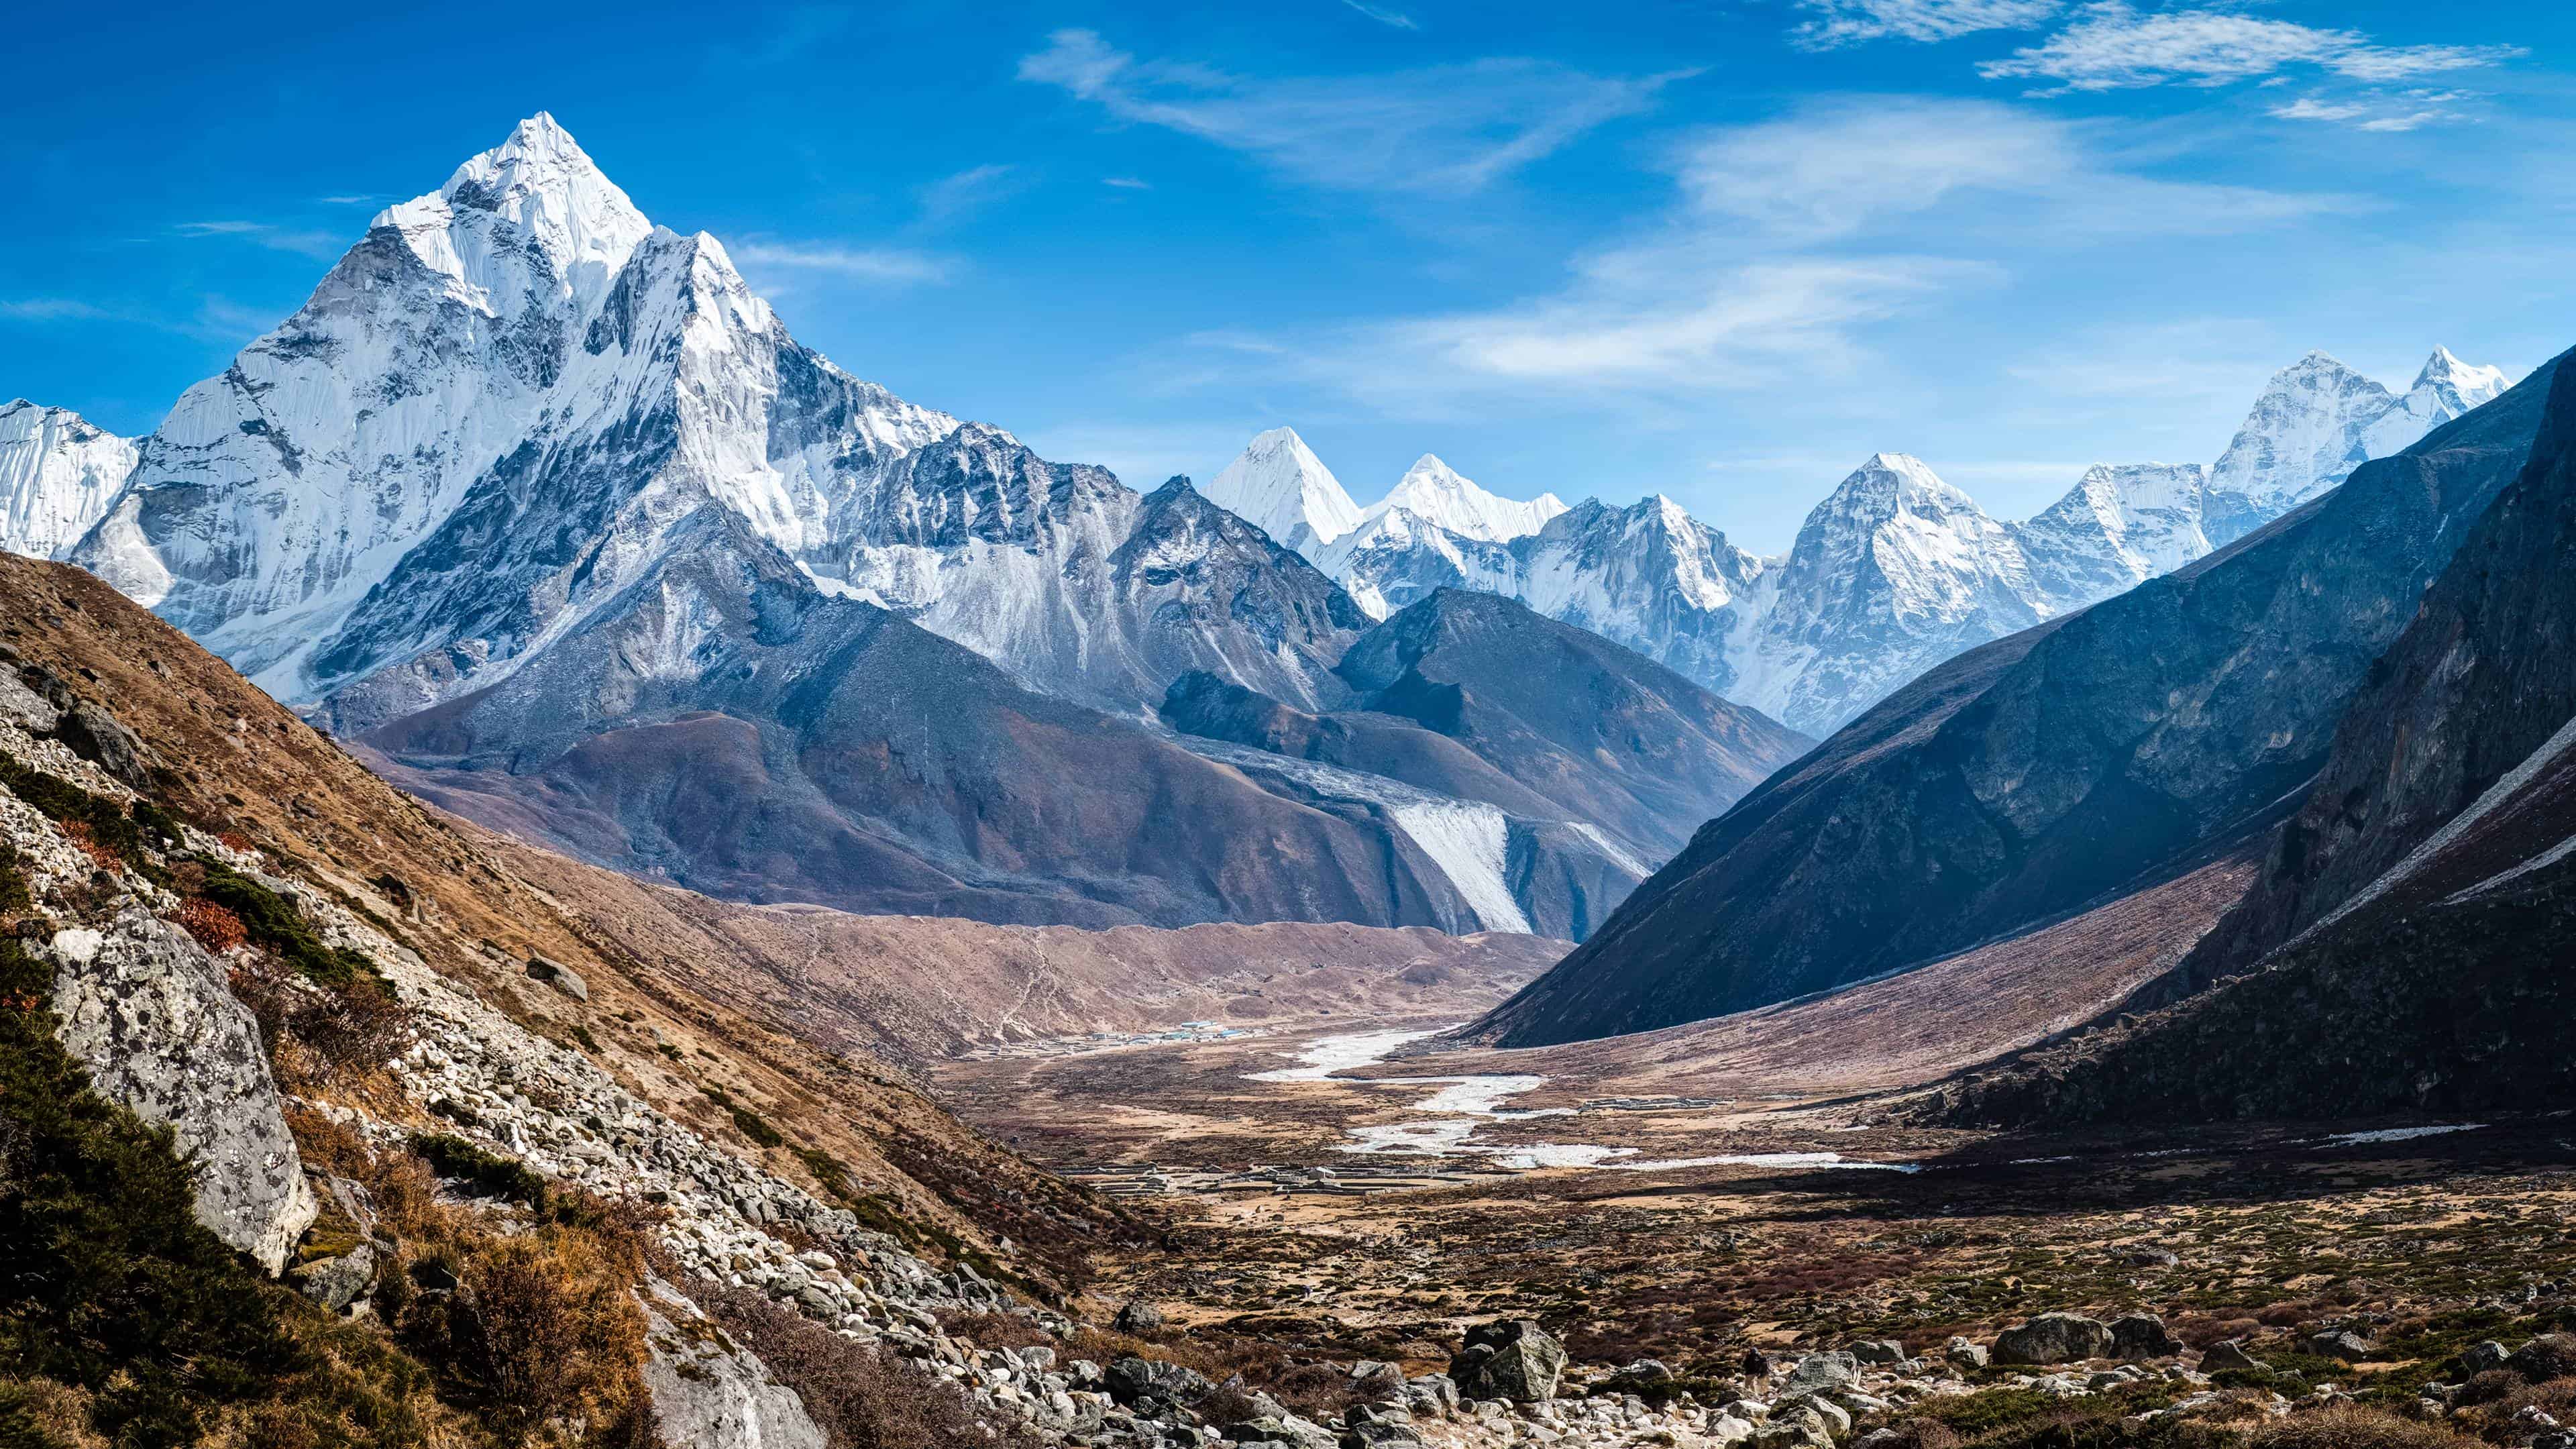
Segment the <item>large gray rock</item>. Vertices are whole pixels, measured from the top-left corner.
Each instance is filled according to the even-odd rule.
[[[2161,1318],[2151,1314],[2132,1313],[2113,1320],[2110,1326],[2113,1355],[2122,1359],[2139,1360],[2172,1356],[2182,1352],[2183,1344],[2171,1335]]]
[[[2009,1365],[2050,1365],[2106,1356],[2111,1352],[2113,1341],[2110,1327],[2097,1319],[2071,1313],[2046,1313],[1998,1335],[1993,1350],[1994,1363]]]
[[[54,735],[77,755],[98,765],[106,773],[136,790],[149,790],[153,785],[151,753],[139,738],[102,706],[81,698],[62,711]]]
[[[2233,1370],[2245,1371],[2261,1369],[2265,1366],[2246,1351],[2239,1340],[2225,1340],[2212,1345],[2204,1351],[2198,1368],[2205,1373]]]
[[[660,1440],[674,1449],[828,1449],[828,1441],[793,1390],[773,1382],[762,1362],[711,1329],[700,1310],[666,1282],[649,1278],[640,1299],[647,1315],[649,1356],[643,1372]]]
[[[150,1123],[170,1125],[180,1157],[195,1164],[196,1215],[217,1236],[276,1274],[319,1209],[286,1122],[255,1020],[228,989],[224,969],[183,931],[129,901],[102,930],[65,930],[54,936],[54,999],[63,1045],[88,1068],[95,1090]]]
[[[1215,1390],[1214,1383],[1196,1371],[1180,1365],[1128,1355],[1112,1361],[1105,1374],[1105,1390],[1119,1403],[1147,1414],[1156,1409],[1197,1404]]]
[[[2307,1340],[2306,1347],[2310,1353],[2351,1363],[2362,1362],[2370,1359],[2375,1351],[2374,1345],[2360,1334],[2347,1329],[2324,1332],[2313,1335]]]
[[[588,1002],[589,994],[585,980],[570,967],[542,955],[532,955],[526,963],[526,974],[531,978],[545,982],[578,1001]]]
[[[303,1264],[290,1271],[289,1278],[299,1291],[327,1311],[336,1313],[346,1309],[366,1293],[375,1280],[377,1255],[371,1245],[361,1244],[349,1253]]]
[[[1853,1353],[1837,1351],[1807,1355],[1798,1362],[1779,1390],[1782,1398],[1830,1392],[1850,1387],[1858,1382],[1861,1371],[1860,1360]]]
[[[1568,1358],[1561,1344],[1532,1320],[1499,1320],[1470,1328],[1462,1351],[1451,1360],[1448,1373],[1462,1395],[1472,1399],[1507,1399],[1517,1402],[1542,1402],[1554,1398]]]

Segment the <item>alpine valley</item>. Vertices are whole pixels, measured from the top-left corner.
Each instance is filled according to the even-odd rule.
[[[1552,479],[1492,492],[1428,453],[1364,506],[1292,427],[1268,429],[1209,479],[1138,487],[864,382],[798,341],[712,236],[661,229],[544,113],[424,194],[381,210],[297,309],[132,440],[31,401],[0,408],[0,1444],[38,1449],[1217,1449],[2567,1449],[2576,1444],[2576,990],[2576,373],[2563,355],[2516,377],[2436,350],[2402,393],[2315,352],[2276,373],[2213,463],[2099,463],[2030,518],[1997,519],[1912,454],[1872,451],[1765,557],[1658,494],[1620,504]],[[1140,129],[1219,130],[1266,111],[1252,80],[1113,53],[1069,30],[1033,66]],[[1831,5],[1813,25],[2035,26],[2060,7]],[[2334,31],[2342,67],[2486,63],[2458,48],[2378,49]],[[2264,17],[2191,13],[2238,36],[2327,35]],[[2179,24],[2096,4],[2073,27]]]

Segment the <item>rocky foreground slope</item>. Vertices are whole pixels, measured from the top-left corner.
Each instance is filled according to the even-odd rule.
[[[299,1434],[358,1415],[378,1418],[369,1442],[601,1442],[863,1444],[1077,1433],[1118,1411],[1098,1373],[980,1349],[962,1326],[997,1316],[1062,1343],[1092,1251],[1138,1232],[1136,1223],[967,1130],[863,1049],[850,996],[762,1001],[742,909],[701,902],[688,975],[627,946],[651,929],[616,907],[658,891],[558,859],[539,883],[516,867],[531,854],[456,826],[391,790],[218,662],[81,571],[0,557],[0,966],[12,1008],[0,1033],[11,1171],[0,1187],[0,1423],[80,1444],[99,1431],[142,1444]],[[1432,991],[1476,945],[1433,937],[1368,953]],[[1235,962],[1165,954],[1165,983],[1222,992]],[[886,1442],[850,1419],[910,1404],[929,1440]],[[1336,947],[1321,939],[1272,948],[1313,968]],[[867,945],[817,934],[808,968]],[[943,1023],[1010,1038],[1007,1011]],[[1048,1025],[1083,1019],[1079,1000],[1030,1005]],[[962,974],[908,985],[923,996],[975,991]],[[1134,1022],[1094,995],[1094,1023]],[[54,1354],[75,1323],[88,1351]]]

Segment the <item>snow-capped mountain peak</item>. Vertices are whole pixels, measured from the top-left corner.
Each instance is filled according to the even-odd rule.
[[[451,276],[489,297],[504,316],[514,310],[506,296],[516,272],[480,242],[534,243],[585,311],[598,301],[636,246],[653,230],[652,225],[549,113],[541,112],[520,123],[502,145],[463,162],[438,191],[389,208],[377,216],[374,226],[394,228],[431,269]],[[481,212],[510,225],[508,235],[497,238],[471,218]]]
[[[1282,544],[1297,548],[1306,542],[1325,543],[1348,534],[1362,523],[1362,512],[1339,481],[1292,428],[1282,426],[1261,433],[1200,492],[1211,501],[1254,524]]]
[[[2467,364],[2450,352],[2447,347],[2437,346],[2410,387],[2410,393],[2434,390],[2455,401],[2463,412],[2498,396],[2511,385],[2507,374],[2500,368]]]
[[[1398,508],[1465,538],[1498,543],[1538,532],[1550,519],[1567,511],[1567,506],[1550,492],[1526,502],[1502,498],[1467,479],[1433,454],[1425,453],[1409,468],[1390,495],[1370,510],[1371,517]]]
[[[2464,364],[2439,347],[2403,398],[2322,351],[2314,351],[2274,375],[2210,475],[2205,526],[2211,544],[2221,546],[2337,485],[2362,461],[2399,452],[2431,430],[2502,392],[2506,380],[2500,370]]]
[[[102,430],[71,411],[18,399],[0,406],[0,550],[48,559],[80,538],[102,516],[133,466],[136,454],[133,442]]]

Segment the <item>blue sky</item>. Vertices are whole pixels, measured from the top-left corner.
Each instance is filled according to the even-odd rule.
[[[2006,516],[2043,506],[2090,460],[2212,460],[2268,372],[2317,346],[2401,388],[2433,344],[2520,372],[2576,340],[2568,254],[2576,195],[2565,5],[2043,0],[1648,0],[1578,7],[1437,0],[1280,0],[1240,7],[1085,4],[530,7],[464,3],[396,17],[353,7],[67,7],[20,31],[0,121],[15,175],[0,228],[0,393],[73,407],[119,432],[147,431],[180,391],[293,308],[379,206],[427,190],[533,110],[549,109],[657,222],[718,235],[803,341],[914,400],[1010,427],[1051,457],[1107,463],[1137,485],[1218,469],[1253,430],[1293,423],[1365,503],[1426,450],[1506,494],[1673,496],[1750,548],[1784,548],[1808,506],[1871,450],[1910,450]]]

